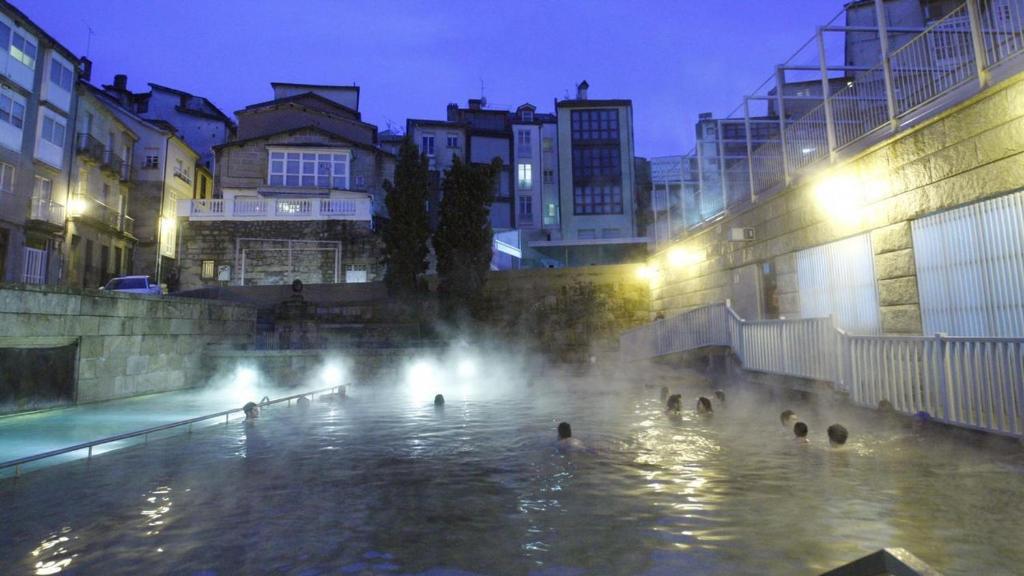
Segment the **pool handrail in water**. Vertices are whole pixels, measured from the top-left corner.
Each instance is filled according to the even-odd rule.
[[[187,419],[139,430],[124,433],[24,457],[0,463],[0,471],[11,467],[15,467],[15,477],[20,476],[21,466],[25,464],[77,451],[88,449],[87,459],[92,457],[93,447],[141,436],[188,425],[190,432],[192,424],[224,416],[226,424],[232,414],[245,411],[243,407],[228,410]],[[334,386],[305,392],[259,403],[263,406],[292,401],[305,396],[314,397],[318,394],[331,393],[337,393],[343,386]]]

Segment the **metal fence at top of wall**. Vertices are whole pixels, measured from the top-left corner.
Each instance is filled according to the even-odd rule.
[[[954,425],[1024,438],[1024,339],[852,335],[835,327],[831,318],[744,321],[725,303],[695,309],[627,331],[619,338],[623,360],[637,361],[713,346],[729,346],[746,370],[831,382],[836,389],[847,392],[854,403],[873,408],[883,399],[892,403],[896,410],[909,414],[925,411],[934,419]]]
[[[781,189],[794,178],[856,145],[870,135],[895,130],[908,118],[918,119],[945,109],[985,88],[989,71],[998,66],[1024,69],[1024,9],[1024,0],[968,0],[922,28],[898,21],[888,23],[884,43],[878,26],[825,25],[805,48],[818,50],[816,65],[788,62],[779,66],[775,77],[743,100],[742,114],[724,121],[744,124],[748,152],[743,158],[721,159],[696,158],[700,185],[688,193],[700,198],[700,214],[683,214],[680,231],[695,228],[729,210]],[[830,32],[861,39],[872,34],[879,53],[878,60],[851,65],[846,53],[842,65],[827,62],[825,34]],[[778,130],[767,139],[753,135],[752,124],[777,122]],[[814,75],[817,68],[816,80],[788,83],[786,72]],[[751,115],[749,105],[754,100],[767,105],[766,116]],[[711,205],[717,208],[710,215],[705,208]],[[808,94],[809,85],[820,85]],[[682,202],[687,209],[694,203]]]

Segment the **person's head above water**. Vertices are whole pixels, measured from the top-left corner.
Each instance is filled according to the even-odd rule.
[[[667,409],[671,411],[681,411],[681,394],[673,394],[668,397],[667,402]]]
[[[808,435],[808,426],[803,422],[796,422],[793,428],[794,435],[798,438],[805,439]]]
[[[714,391],[714,395],[719,402],[724,404],[725,400],[725,395],[724,391],[719,389]]]
[[[251,419],[258,418],[260,414],[260,410],[258,405],[254,402],[251,401],[246,403],[243,407],[243,411],[247,419]]]
[[[569,423],[565,422],[561,422],[557,427],[558,435],[560,440],[571,438],[572,434],[571,427]]]
[[[792,425],[797,419],[795,412],[791,410],[784,410],[780,416],[780,420],[783,426],[788,427]]]
[[[436,406],[440,406],[445,404],[445,400],[443,395],[441,394],[437,394],[434,399],[434,405]]]
[[[711,401],[706,397],[701,396],[697,402],[696,409],[697,413],[702,414],[709,414],[713,412]]]
[[[848,432],[846,428],[839,424],[833,424],[827,428],[827,433],[829,440],[831,446],[836,447],[844,445],[848,438]]]
[[[301,409],[305,409],[309,408],[311,403],[309,399],[305,396],[300,396],[296,401],[297,406]]]

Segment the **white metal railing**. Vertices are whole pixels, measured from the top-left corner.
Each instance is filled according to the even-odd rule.
[[[1024,338],[990,338],[853,335],[835,327],[831,318],[743,321],[726,302],[698,308],[627,331],[620,336],[620,354],[624,360],[635,361],[712,346],[729,346],[744,367],[749,370],[830,382],[859,405],[874,407],[882,400],[890,401],[896,410],[910,414],[924,410],[937,420],[954,425],[1024,438]]]
[[[61,204],[37,196],[33,196],[31,206],[31,219],[41,221],[63,226],[65,222],[65,207]]]
[[[38,249],[27,247],[24,250],[25,261],[23,269],[22,282],[26,284],[35,284],[40,285],[46,283],[47,251],[43,249]]]
[[[788,61],[777,68],[777,73],[744,99],[742,116],[722,120],[746,124],[738,127],[747,143],[749,162],[734,162],[733,174],[725,175],[723,151],[709,153],[716,141],[699,139],[696,151],[685,158],[696,161],[697,184],[684,192],[691,197],[683,203],[702,207],[683,216],[687,230],[712,221],[723,211],[782,189],[785,184],[825,163],[846,157],[852,148],[861,147],[950,107],[989,87],[994,77],[1007,78],[1024,68],[1024,0],[964,0],[939,19],[929,22],[927,14],[891,14],[888,34],[842,25],[843,13],[823,28]],[[828,55],[826,34],[843,33],[846,42],[864,44],[855,55],[863,61],[834,61]],[[821,92],[787,89],[795,83],[787,80],[786,71],[820,76]],[[820,96],[822,104],[798,116],[786,111],[787,103],[797,101],[800,106]],[[778,123],[779,130],[763,141],[764,131],[751,126],[767,121]],[[703,210],[710,197],[722,204],[721,210]],[[816,48],[818,53],[809,65],[802,51]],[[749,186],[738,185],[744,169],[748,170]],[[851,6],[843,11],[873,9],[866,5]],[[763,107],[751,112],[750,102]],[[802,80],[794,82],[809,85],[813,82]],[[928,26],[919,28],[922,17]]]
[[[21,467],[30,463],[74,452],[87,451],[87,457],[92,458],[94,447],[142,437],[147,444],[149,435],[159,432],[183,427],[187,427],[188,434],[192,432],[192,425],[198,423],[223,417],[225,424],[229,422],[231,416],[243,412],[245,408],[237,408],[228,410],[125,433],[103,438],[13,460],[0,463],[0,471],[14,467],[16,476],[21,476]],[[287,402],[290,406],[292,401],[302,397],[309,396],[315,399],[317,394],[334,394],[340,391],[341,385],[313,390],[272,400],[261,401],[260,407]]]
[[[241,196],[227,199],[205,199],[183,200],[179,202],[178,215],[193,220],[310,220],[333,219],[370,221],[372,217],[372,201],[368,198],[326,198],[304,197],[287,198],[245,197]]]

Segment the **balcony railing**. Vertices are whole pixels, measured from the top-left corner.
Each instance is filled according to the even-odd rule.
[[[78,133],[77,138],[76,149],[80,156],[84,156],[98,162],[104,162],[104,153],[105,147],[101,142],[90,134],[86,133]]]
[[[191,175],[188,171],[182,169],[180,170],[176,168],[173,173],[175,177],[189,184],[193,183]]]
[[[31,219],[36,221],[45,222],[59,226],[63,226],[65,221],[65,207],[61,204],[37,197],[33,195],[31,206]]]
[[[111,150],[107,150],[104,155],[102,167],[120,178],[123,172],[125,161]]]
[[[119,209],[112,207],[89,195],[78,195],[73,200],[71,218],[78,218],[84,217],[101,224],[117,232],[123,232],[131,234],[133,230],[134,220],[127,216]]]
[[[1019,1],[973,0],[962,2],[923,28],[897,20],[890,23],[887,35],[877,28],[873,38],[862,40],[882,56],[872,61],[847,62],[835,54],[835,33],[843,40],[869,38],[863,28],[842,25],[850,6],[822,28],[791,58],[776,67],[775,73],[744,99],[728,117],[716,120],[736,133],[747,149],[738,159],[730,152],[714,151],[715,138],[701,139],[686,159],[695,162],[699,176],[685,194],[684,204],[690,208],[679,223],[680,230],[694,229],[714,221],[728,210],[739,210],[776,192],[830,163],[843,160],[909,126],[952,107],[989,86],[996,79],[1005,78],[1024,69],[1024,11],[1017,9]]]
[[[179,202],[178,215],[193,220],[343,220],[370,221],[372,217],[372,204],[370,198],[286,198],[237,197],[225,199],[206,199],[184,200]]]

